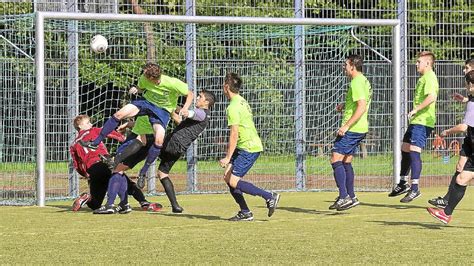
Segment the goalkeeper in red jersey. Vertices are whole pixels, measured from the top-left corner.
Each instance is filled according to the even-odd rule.
[[[90,189],[90,193],[84,193],[73,202],[72,211],[77,211],[86,204],[93,210],[100,208],[108,188],[109,181],[112,174],[107,165],[101,162],[100,156],[108,156],[109,154],[104,144],[101,142],[95,150],[83,147],[78,142],[82,140],[90,140],[97,137],[101,129],[91,125],[89,116],[85,115],[80,115],[75,118],[73,123],[75,128],[79,133],[70,148],[70,151],[76,171],[82,176],[88,179]],[[161,205],[155,203],[151,203],[147,201],[141,190],[136,187],[135,183],[126,177],[127,188],[126,191],[138,201],[143,209],[161,209]],[[123,135],[113,130],[107,137],[123,142],[125,139]]]

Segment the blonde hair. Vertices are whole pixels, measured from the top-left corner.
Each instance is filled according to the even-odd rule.
[[[85,119],[89,119],[90,121],[90,117],[87,115],[79,115],[75,117],[73,121],[74,128],[78,131],[80,131],[80,127],[79,126]]]
[[[418,58],[423,57],[428,57],[429,59],[429,63],[430,61],[431,66],[434,66],[435,60],[435,56],[433,52],[429,51],[423,51],[418,54]]]

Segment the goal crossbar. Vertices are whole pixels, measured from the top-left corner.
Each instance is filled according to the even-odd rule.
[[[36,101],[37,115],[36,119],[37,141],[36,145],[37,149],[36,167],[37,181],[37,205],[41,207],[45,205],[45,167],[46,163],[45,138],[45,80],[44,76],[45,68],[44,60],[45,54],[44,29],[44,21],[51,19],[76,20],[121,21],[148,22],[199,24],[249,24],[272,25],[311,25],[334,26],[388,26],[392,27],[392,55],[393,77],[392,81],[394,105],[393,106],[393,183],[398,182],[398,173],[400,169],[401,129],[401,112],[400,108],[401,104],[401,63],[400,58],[401,52],[400,29],[400,21],[396,19],[332,19],[310,18],[285,18],[251,17],[180,16],[162,15],[113,14],[79,13],[53,12],[36,12],[36,31],[35,35],[36,43],[35,63],[36,67]]]

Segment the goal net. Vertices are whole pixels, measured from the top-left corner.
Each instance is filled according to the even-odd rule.
[[[45,139],[44,190],[46,199],[72,197],[87,190],[87,183],[73,171],[68,148],[76,133],[71,121],[77,114],[86,114],[92,117],[94,126],[101,127],[107,118],[133,98],[127,93],[129,86],[135,84],[147,59],[158,62],[165,74],[185,81],[198,93],[202,88],[214,92],[218,99],[211,113],[211,124],[192,146],[194,160],[186,160],[186,156],[175,165],[170,175],[178,192],[219,192],[228,190],[222,179],[223,171],[216,162],[225,155],[228,132],[225,113],[228,102],[222,94],[223,77],[229,71],[237,72],[242,76],[244,83],[241,94],[248,100],[252,108],[256,126],[264,145],[264,152],[246,177],[257,185],[270,190],[327,190],[335,188],[328,157],[341,117],[335,110],[336,103],[343,103],[348,83],[342,67],[345,57],[350,54],[361,54],[364,58],[364,72],[372,83],[373,97],[370,113],[370,131],[354,163],[357,190],[386,190],[391,184],[393,143],[392,26],[357,26],[348,24],[343,26],[206,23],[187,24],[179,22],[44,19],[44,55]],[[0,44],[4,52],[2,63],[2,124],[0,130],[0,203],[5,204],[29,204],[37,200],[37,114],[34,52],[37,48],[34,33],[35,17],[25,16],[3,21],[8,26],[1,29]],[[108,39],[109,47],[103,55],[92,52],[89,47],[90,38],[99,33]],[[119,143],[107,140],[106,144],[112,154]],[[161,185],[147,188],[152,192],[162,192]],[[129,176],[135,176],[138,166],[129,172]]]

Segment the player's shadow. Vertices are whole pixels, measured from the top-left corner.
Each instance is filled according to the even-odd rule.
[[[376,223],[387,226],[401,226],[405,225],[417,227],[420,227],[424,229],[439,230],[446,228],[448,228],[451,226],[440,224],[442,223],[428,223],[416,222],[396,221],[370,221],[368,222]],[[470,229],[474,229],[474,227],[455,226],[455,228]]]
[[[380,208],[402,209],[426,209],[426,207],[414,205],[404,204],[381,204],[373,203],[361,202],[360,205],[362,206],[366,206]]]
[[[295,213],[301,213],[319,215],[324,215],[333,216],[349,214],[345,212],[327,211],[313,209],[309,209],[297,207],[290,207],[284,206],[286,207],[279,207],[275,210],[277,211],[282,210]]]
[[[58,208],[57,212],[72,212],[71,207],[72,209],[71,205],[51,205],[48,207]],[[84,207],[77,211],[78,212],[91,212],[91,211],[88,207]]]
[[[181,218],[179,217],[190,219],[201,219],[214,221],[217,220],[228,220],[219,216],[209,215],[190,214],[184,213],[178,214],[170,213],[154,212],[149,214],[156,215],[172,217],[176,217]]]

